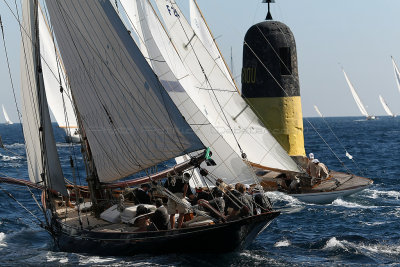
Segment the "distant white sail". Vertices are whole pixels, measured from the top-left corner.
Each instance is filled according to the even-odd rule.
[[[382,105],[385,111],[388,115],[393,117],[395,116],[388,106],[386,102],[382,96],[380,95],[379,94],[379,98]]]
[[[355,101],[360,111],[364,116],[369,117],[369,115],[367,111],[357,93],[355,89],[349,79],[346,73],[343,68],[343,72],[347,83],[349,87]]]
[[[320,117],[324,117],[323,116],[319,109],[315,104],[314,107],[314,108]]]
[[[196,34],[199,38],[210,54],[214,59],[216,63],[219,67],[225,74],[229,81],[236,87],[232,76],[227,66],[222,54],[219,49],[215,39],[212,34],[198,5],[196,0],[189,0],[190,4],[190,19],[191,25]]]
[[[2,105],[3,113],[6,121],[7,122],[5,123],[10,125],[14,123],[10,120],[10,119],[4,107],[4,105]]]
[[[398,87],[399,93],[400,91],[400,72],[397,66],[397,65],[394,60],[392,56],[392,61],[394,69],[394,75],[395,73],[396,82]]]

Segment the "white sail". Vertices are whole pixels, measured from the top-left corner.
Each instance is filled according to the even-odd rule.
[[[83,1],[58,1],[46,0],[52,23],[74,97],[90,147],[99,179],[102,182],[117,180],[180,155],[203,149],[205,147],[193,132],[180,113],[150,67],[133,40],[110,2],[93,0]]]
[[[250,162],[266,167],[297,172],[301,171],[297,165],[262,124],[258,118],[247,104],[241,97],[236,89],[228,79],[225,74],[218,66],[207,50],[198,38],[178,7],[174,1],[156,0],[157,5],[166,25],[166,27],[170,34],[171,42],[156,43],[159,47],[168,46],[170,50],[176,49],[195,85],[195,89],[186,92],[193,99],[198,107],[214,127],[235,150],[239,156],[244,152]],[[163,55],[173,71],[174,61],[169,61],[168,56]],[[175,74],[176,77],[184,77]]]
[[[400,73],[396,63],[395,62],[392,56],[392,62],[394,70],[395,77],[399,92],[400,92]]]
[[[12,125],[10,124],[14,124],[13,123],[10,119],[4,107],[4,105],[2,105],[2,108],[6,123],[7,124]]]
[[[72,98],[68,86],[66,86],[66,78],[64,70],[62,67],[62,60],[57,54],[53,38],[43,13],[39,7],[39,31],[40,49],[42,66],[44,83],[46,90],[47,99],[49,107],[53,114],[60,128],[64,129],[68,137],[74,137],[79,140],[79,135],[77,134],[78,126],[72,103]],[[60,92],[60,85],[63,89],[63,93]]]
[[[384,109],[387,114],[388,115],[394,117],[394,115],[392,111],[391,111],[383,97],[380,95],[379,94],[379,98],[382,105]]]
[[[40,56],[37,47],[39,43],[37,39],[38,33],[36,29],[38,13],[33,0],[24,0],[22,4],[22,10],[23,18],[21,24],[22,39],[21,50],[21,61],[20,65],[21,71],[22,114],[23,124],[23,129],[25,140],[29,176],[31,181],[37,183],[42,183],[42,175],[46,178],[47,186],[59,192],[64,195],[67,195],[64,179],[56,147],[47,103],[42,74],[40,70]]]
[[[232,85],[236,87],[235,83],[231,74],[228,68],[221,52],[211,31],[208,26],[202,13],[196,1],[197,0],[189,0],[190,6],[190,17],[191,25],[194,31],[205,47],[218,65],[220,69],[224,72],[227,78],[232,84]]]
[[[147,1],[143,3],[139,0],[136,1],[138,8],[131,9],[127,6],[124,7],[128,15],[138,11],[141,24],[141,33],[144,37],[147,50],[150,56],[153,69],[158,76],[161,82],[182,114],[204,145],[210,148],[213,153],[212,157],[217,164],[216,166],[207,166],[203,162],[202,167],[216,177],[223,179],[226,183],[230,184],[239,182],[250,183],[254,182],[253,175],[248,167],[229,145],[201,112],[196,105],[193,100],[189,97],[184,88],[188,88],[193,87],[193,83],[190,77],[186,75],[178,81],[163,57],[150,31],[148,24],[161,26]],[[168,35],[159,27],[156,38],[168,40]],[[198,180],[198,185],[204,185],[203,179],[198,172],[194,172],[194,178]],[[183,72],[185,68],[181,61],[175,61],[175,67]],[[177,163],[182,162],[184,157],[176,158]],[[147,12],[142,12],[144,8]],[[145,14],[148,14],[147,18]]]
[[[150,65],[151,65],[151,62],[149,58],[149,55],[146,48],[145,41],[141,28],[140,24],[140,20],[138,12],[138,8],[135,0],[120,0],[120,2],[126,13],[128,18],[129,22],[133,28],[138,37],[137,44],[140,50]]]
[[[349,87],[355,101],[360,111],[364,116],[369,117],[369,115],[364,106],[355,89],[349,79],[346,73],[343,68],[343,72],[347,83]]]
[[[320,117],[324,117],[323,116],[319,109],[315,104],[314,107],[314,108]]]

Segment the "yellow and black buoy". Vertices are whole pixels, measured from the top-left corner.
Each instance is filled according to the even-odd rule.
[[[296,46],[294,37],[289,27],[282,23],[277,21],[272,21],[272,17],[268,11],[267,20],[251,27],[247,32],[245,37],[243,55],[242,84],[242,95],[247,101],[266,127],[273,135],[287,152],[291,156],[297,156],[301,157],[305,156],[302,112],[298,71]]]

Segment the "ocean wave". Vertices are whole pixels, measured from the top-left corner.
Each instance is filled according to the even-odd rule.
[[[347,251],[353,251],[357,254],[362,254],[371,257],[382,256],[382,254],[391,255],[400,255],[400,244],[387,244],[383,243],[375,244],[367,244],[363,242],[353,242],[345,240],[339,240],[335,237],[333,237],[328,240],[322,250],[332,250],[341,249]]]
[[[274,244],[274,247],[287,247],[291,245],[290,241],[286,239],[279,241]]]
[[[46,256],[47,263],[48,262],[57,262],[63,264],[68,263],[69,261],[68,257],[62,256],[59,257],[50,252],[48,252]]]
[[[1,161],[9,161],[20,160],[21,158],[22,157],[16,156],[9,156],[1,154],[0,153]]]
[[[304,205],[305,203],[302,202],[296,198],[281,192],[273,191],[275,192],[268,192],[267,194],[269,198],[270,198],[272,202],[276,202],[281,201],[286,202],[294,206]]]
[[[0,247],[7,247],[7,245],[5,241],[6,235],[5,233],[1,232],[0,233]]]
[[[7,148],[18,148],[25,147],[25,144],[23,143],[12,143],[14,144],[6,145],[4,146]]]
[[[80,264],[85,264],[83,265],[90,264],[101,264],[115,262],[116,259],[115,258],[111,258],[95,256],[80,256],[79,261]]]
[[[367,209],[371,208],[375,208],[375,206],[364,206],[353,202],[349,202],[339,198],[339,199],[334,200],[330,205],[335,206],[339,206],[349,208]]]
[[[392,190],[388,191],[383,191],[370,189],[366,189],[365,191],[368,195],[366,196],[369,198],[375,199],[385,197],[393,198],[399,201],[400,193],[399,191]]]
[[[349,251],[348,250],[345,243],[347,243],[347,241],[341,241],[336,239],[336,237],[333,237],[328,240],[323,248],[323,250],[334,250],[339,248],[344,250],[347,251]]]

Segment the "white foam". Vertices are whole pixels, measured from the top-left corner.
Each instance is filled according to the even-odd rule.
[[[22,143],[15,143],[10,145],[5,145],[6,148],[12,148],[23,147],[26,145]]]
[[[7,247],[7,245],[5,241],[6,235],[5,233],[1,232],[0,233],[0,247]]]
[[[331,205],[336,206],[340,206],[348,208],[352,208],[365,209],[371,208],[373,207],[364,206],[356,203],[350,202],[344,200],[339,198],[339,199],[334,200]]]
[[[292,205],[300,205],[305,204],[299,200],[298,199],[284,193],[275,191],[273,192],[268,192],[267,194],[269,198],[270,198],[272,202],[281,201],[287,202]]]
[[[368,193],[370,194],[366,196],[373,199],[375,199],[383,197],[388,198],[386,197],[394,198],[397,200],[399,200],[400,194],[400,192],[394,190],[388,191],[383,191],[367,189],[365,192]]]
[[[54,255],[50,252],[48,252],[46,256],[47,263],[48,262],[55,262],[64,263],[68,263],[68,261],[69,261],[67,257],[61,256],[63,257],[58,257],[55,255]]]
[[[339,248],[343,249],[347,251],[348,249],[346,248],[345,243],[347,243],[347,241],[340,241],[335,238],[337,237],[333,237],[328,240],[323,248],[325,250],[333,250]]]
[[[87,256],[81,256],[79,260],[79,263],[82,264],[92,264],[105,263],[109,263],[115,261],[115,259],[111,258],[105,258],[97,256],[91,256],[85,257]]]
[[[290,241],[289,241],[285,239],[286,240],[283,240],[279,241],[274,244],[274,247],[287,247],[291,245]]]
[[[391,245],[379,244],[369,245],[361,244],[360,243],[359,248],[367,251],[373,253],[381,254],[396,255],[400,254],[400,245]]]
[[[8,156],[0,154],[0,156],[3,158],[0,160],[5,161],[10,161],[22,159],[20,157],[16,156]]]

